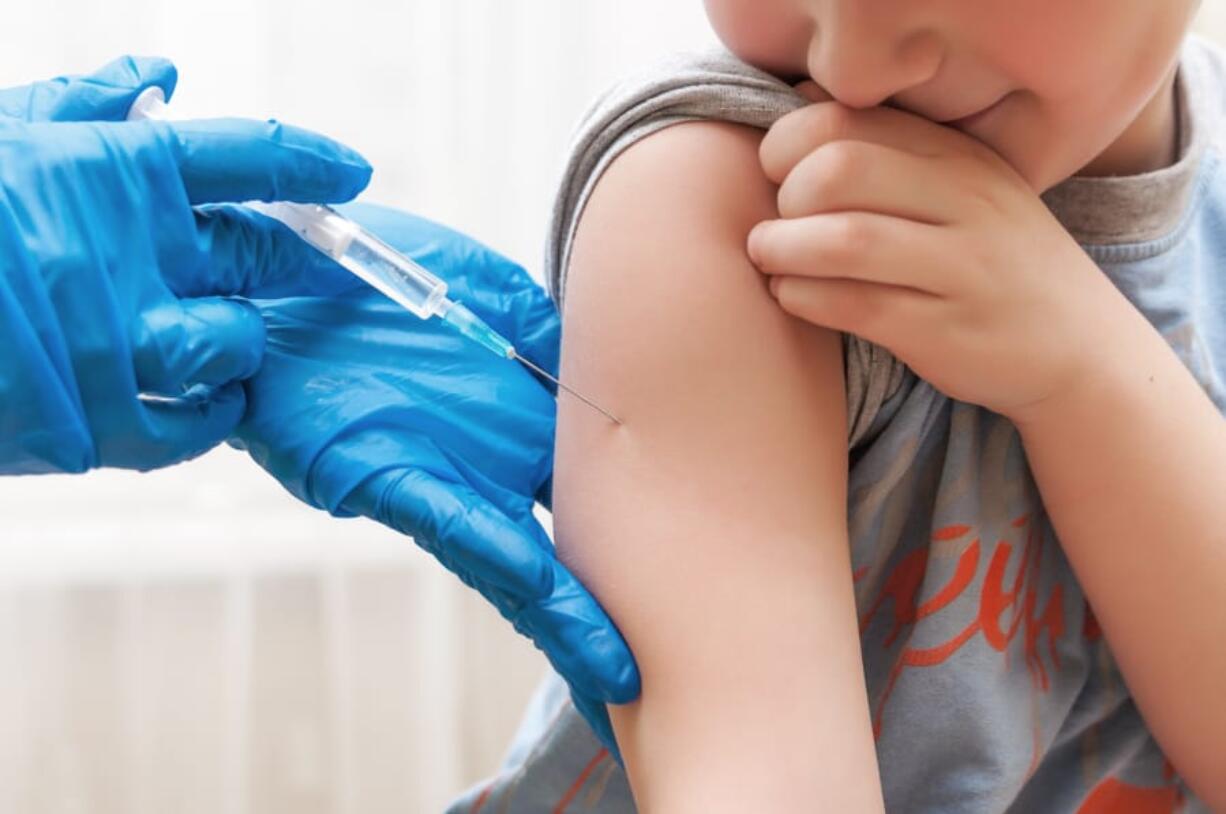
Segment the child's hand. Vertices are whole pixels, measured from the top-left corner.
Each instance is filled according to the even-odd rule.
[[[822,99],[815,87],[803,92],[819,102],[779,120],[764,140],[760,156],[768,177],[781,185],[778,200],[782,220],[764,222],[749,237],[749,253],[757,266],[772,277],[770,288],[785,310],[810,322],[857,335],[885,347],[945,394],[1012,417],[1037,405],[1093,370],[1092,354],[1110,349],[1110,340],[1126,322],[1120,307],[1131,307],[1017,173],[993,150],[963,133],[894,108],[856,110]]]

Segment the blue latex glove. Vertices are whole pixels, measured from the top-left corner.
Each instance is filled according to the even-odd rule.
[[[532,639],[571,685],[573,698],[606,744],[616,750],[604,702],[627,703],[639,695],[639,676],[624,640],[593,597],[557,559],[552,544],[531,513],[537,496],[548,502],[556,407],[552,394],[518,363],[502,359],[466,340],[438,321],[423,322],[365,286],[334,297],[257,300],[268,328],[268,349],[262,369],[247,382],[248,411],[235,440],[303,502],[339,515],[364,515],[410,536],[470,586],[482,593],[519,631]],[[557,367],[561,326],[554,305],[523,269],[456,232],[392,210],[355,204],[342,210],[450,283],[450,293],[510,340],[528,358],[553,372]]]
[[[92,74],[80,76],[66,76],[9,89],[0,89],[0,118],[25,122],[76,121],[124,121],[131,106],[141,91],[150,86],[160,87],[168,100],[173,93],[177,80],[177,73],[172,63],[164,59],[125,56],[110,62]]]
[[[213,202],[250,200],[343,201],[355,196],[369,180],[370,166],[355,152],[323,137],[273,122],[222,120],[178,123],[27,121],[19,117],[119,116],[142,86],[153,83],[171,91],[174,70],[161,60],[115,62],[91,78],[33,86],[0,95],[9,117],[0,117],[0,348],[0,473],[78,472],[101,465],[147,470],[195,457],[231,435],[246,406],[240,381],[257,370],[264,348],[264,326],[256,308],[236,297],[252,290],[315,290],[336,284],[345,275],[277,222],[235,207],[192,207]],[[179,395],[192,388],[206,396],[165,404],[146,404],[137,398],[143,392]]]

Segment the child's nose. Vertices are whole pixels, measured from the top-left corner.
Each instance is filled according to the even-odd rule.
[[[939,69],[943,58],[944,46],[939,34],[933,30],[920,27],[909,21],[906,9],[909,1],[884,3],[859,0],[834,0],[823,5],[824,14],[816,20],[807,58],[810,76],[839,102],[853,108],[873,107],[910,88],[920,85],[933,77]]]

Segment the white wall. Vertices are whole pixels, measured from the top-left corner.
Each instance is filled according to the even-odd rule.
[[[238,453],[224,448],[191,465],[152,475],[102,473],[80,478],[14,479],[0,488],[0,812],[411,812],[437,810],[450,792],[492,768],[542,663],[498,618],[404,540],[361,521],[335,521],[300,506]],[[572,125],[588,102],[611,78],[666,50],[711,43],[698,0],[350,0],[215,0],[211,2],[42,0],[8,6],[0,32],[0,86],[93,67],[122,52],[173,57],[182,73],[174,104],[181,114],[273,116],[332,134],[362,150],[377,170],[366,198],[419,211],[474,233],[536,270],[554,178]],[[1226,32],[1222,0],[1207,0],[1206,20],[1215,36]]]

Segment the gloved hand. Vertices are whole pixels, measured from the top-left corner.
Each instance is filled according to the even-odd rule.
[[[353,151],[321,136],[272,122],[229,120],[189,122],[30,122],[0,116],[0,347],[0,474],[82,471],[99,465],[148,470],[192,458],[228,437],[245,411],[241,380],[256,371],[264,349],[264,325],[255,307],[235,297],[254,291],[322,290],[347,284],[347,275],[275,221],[237,207],[192,207],[212,202],[249,200],[346,201],[369,181],[370,166]],[[7,111],[26,117],[117,116],[150,78],[169,91],[174,71],[163,63],[131,61],[103,69],[97,78],[10,91],[0,97]],[[194,387],[206,396],[150,405],[137,398],[142,391],[177,396]]]
[[[146,87],[156,86],[162,89],[167,99],[172,95],[177,81],[177,73],[172,63],[164,59],[126,56],[112,61],[92,74],[80,76],[66,76],[9,89],[0,89],[0,119],[30,122],[69,121],[124,121],[133,102]]]
[[[574,699],[607,745],[617,753],[604,702],[626,703],[639,695],[639,676],[623,639],[596,601],[556,557],[550,539],[531,514],[536,496],[548,503],[556,406],[552,394],[518,363],[496,357],[435,320],[422,322],[372,289],[364,287],[336,297],[256,300],[268,326],[268,348],[262,369],[246,383],[249,409],[235,441],[302,501],[341,516],[362,514],[412,537],[468,585],[478,590],[522,633],[533,639],[571,686]],[[462,235],[414,217],[376,207],[354,205],[340,209],[450,283],[450,293],[514,343],[525,356],[551,372],[557,369],[561,325],[552,302],[521,268]]]

